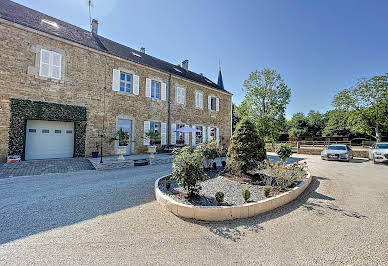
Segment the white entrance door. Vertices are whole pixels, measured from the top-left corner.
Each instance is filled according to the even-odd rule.
[[[38,120],[27,120],[26,137],[25,159],[28,160],[35,159],[58,158],[66,158],[73,157],[74,145],[74,123],[72,122],[46,121]]]
[[[118,130],[121,129],[125,132],[128,132],[129,134],[129,143],[127,147],[125,155],[130,155],[131,153],[131,144],[132,128],[132,124],[131,120],[121,119],[119,119],[118,122]]]

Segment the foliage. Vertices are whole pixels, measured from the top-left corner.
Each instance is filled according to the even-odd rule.
[[[124,131],[121,128],[115,132],[113,136],[110,140],[111,142],[117,140],[119,141],[119,146],[128,146],[129,144],[129,133]]]
[[[167,190],[169,190],[171,186],[171,177],[169,176],[167,176],[165,180],[165,185]]]
[[[209,160],[213,160],[219,156],[222,151],[222,147],[217,145],[217,141],[213,141],[209,143],[203,143],[199,145],[196,147],[196,151],[202,155],[205,159]]]
[[[367,134],[374,137],[378,141],[382,141],[382,132],[388,131],[388,74],[376,76],[368,80],[364,79],[359,81],[354,87],[344,90],[338,93],[333,100],[333,104],[336,110],[343,112],[347,112],[348,117],[347,121],[351,131],[361,133]]]
[[[268,69],[264,69],[260,71],[255,71],[250,74],[248,79],[244,81],[244,90],[246,94],[244,99],[241,104],[237,109],[237,113],[240,118],[249,117],[258,129],[259,134],[262,139],[276,140],[283,128],[285,123],[285,110],[286,106],[289,102],[291,91],[287,87],[280,75],[274,70]]]
[[[217,201],[218,203],[219,201],[219,203],[224,201],[224,193],[222,192],[217,192],[215,195],[215,197]]]
[[[306,174],[305,170],[307,167],[306,163],[295,162],[297,163],[290,165],[288,165],[282,164],[278,162],[273,164],[268,165],[271,173],[274,177],[276,184],[280,189],[285,190],[285,189],[290,187],[297,183],[298,181],[302,181]]]
[[[230,171],[236,173],[236,174],[240,172],[245,173],[250,170],[254,169],[257,165],[258,161],[262,161],[266,158],[266,154],[264,141],[258,136],[255,126],[246,118],[239,122],[233,135],[231,139],[231,143],[227,154],[228,158],[227,164]]]
[[[351,133],[350,128],[349,121],[349,112],[334,109],[327,112],[326,115],[328,120],[326,125],[323,131],[323,135],[326,136],[347,136]]]
[[[237,108],[235,104],[232,104],[232,134],[233,134],[236,127],[238,123],[241,119],[241,118],[238,113]]]
[[[326,125],[327,119],[326,115],[316,111],[311,110],[306,116],[302,113],[297,113],[293,115],[291,119],[287,123],[287,129],[289,136],[293,137],[308,136],[321,136]]]
[[[284,144],[279,144],[276,148],[276,152],[279,157],[280,157],[283,162],[286,162],[287,158],[289,158],[291,156],[292,152],[292,146],[290,144],[282,143]]]
[[[156,132],[152,132],[151,131],[147,132],[143,138],[148,140],[150,141],[150,145],[154,145],[158,144],[161,138],[160,133]]]
[[[174,155],[173,165],[172,178],[178,180],[183,187],[188,191],[188,196],[191,198],[197,196],[201,188],[199,185],[199,181],[202,181],[206,179],[206,175],[202,168],[202,164],[204,159],[202,153],[195,151],[190,147],[182,147],[184,148],[174,150],[175,156]]]
[[[250,191],[248,190],[250,189],[244,188],[242,190],[242,195],[245,202],[247,202],[249,199],[251,195]]]
[[[263,192],[265,197],[269,197],[272,187],[272,186],[267,185],[263,187]]]

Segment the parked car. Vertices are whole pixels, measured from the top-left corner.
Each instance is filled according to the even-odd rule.
[[[349,162],[352,158],[353,160],[353,152],[351,148],[349,146],[341,144],[336,144],[334,145],[330,145],[325,149],[321,152],[321,159],[326,160],[336,160],[347,161]]]
[[[369,148],[369,156],[368,154],[369,160],[373,160],[374,163],[383,162],[388,161],[388,142],[383,142],[385,143],[380,142],[373,145]]]

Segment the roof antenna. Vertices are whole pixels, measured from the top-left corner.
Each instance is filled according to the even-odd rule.
[[[88,0],[89,15],[90,25],[91,30],[92,28],[92,24],[91,11],[91,7],[93,7],[93,3],[92,0]]]

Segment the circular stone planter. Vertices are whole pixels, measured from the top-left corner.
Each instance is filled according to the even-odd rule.
[[[166,176],[157,179],[155,183],[155,192],[156,200],[166,209],[176,215],[181,217],[206,221],[220,221],[251,217],[260,214],[270,211],[288,203],[295,199],[308,187],[312,180],[310,171],[308,174],[304,181],[303,181],[289,191],[283,193],[257,202],[249,203],[237,206],[196,206],[184,204],[176,201],[169,196],[160,191],[159,186],[160,180],[166,178]]]

